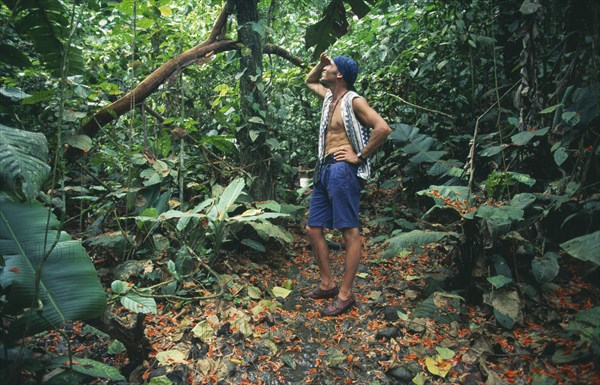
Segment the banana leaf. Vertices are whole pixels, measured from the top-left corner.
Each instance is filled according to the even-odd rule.
[[[65,232],[58,230],[59,222],[54,215],[48,216],[48,210],[38,203],[16,203],[2,193],[0,197],[0,257],[5,265],[0,270],[0,285],[6,297],[6,301],[2,310],[2,316],[12,320],[8,328],[8,342],[13,343],[17,340],[53,328],[57,328],[69,320],[85,320],[100,316],[104,311],[106,303],[106,296],[91,260],[80,241],[74,240]],[[38,295],[36,295],[36,276],[40,274]]]
[[[10,191],[24,196],[30,200],[34,199],[50,172],[50,168],[47,164],[48,158],[47,140],[43,134],[16,129],[0,124],[0,180]]]

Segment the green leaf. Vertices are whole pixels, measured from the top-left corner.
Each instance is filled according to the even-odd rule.
[[[436,347],[436,350],[438,354],[439,354],[441,358],[446,360],[451,359],[454,357],[455,357],[456,353],[452,350],[447,348],[441,347]]]
[[[389,240],[389,245],[383,254],[384,259],[398,255],[400,252],[420,247],[431,243],[438,242],[449,234],[448,232],[424,231],[420,230],[414,230],[407,233],[403,233]]]
[[[487,280],[489,282],[493,285],[495,289],[497,289],[501,288],[506,285],[513,282],[513,279],[505,276],[503,275],[496,275],[498,276],[488,277]]]
[[[534,13],[538,11],[542,7],[540,3],[529,1],[531,0],[525,0],[522,4],[520,8],[520,12],[524,15],[529,15]]]
[[[561,166],[568,158],[568,154],[564,147],[560,147],[555,150],[553,154],[553,155],[555,162],[558,166]]]
[[[20,130],[8,127],[0,124],[0,175],[4,186],[8,187],[8,191],[24,195],[27,199],[32,200],[36,197],[42,185],[46,180],[50,172],[50,168],[47,163],[48,159],[48,147],[46,139],[43,134]]]
[[[578,124],[580,120],[580,114],[576,111],[565,111],[561,116],[564,121],[568,124],[572,126],[574,126]]]
[[[363,18],[370,11],[370,7],[368,3],[369,2],[373,0],[345,0],[345,2],[349,4],[351,6],[352,12],[356,14],[359,18]]]
[[[159,363],[166,366],[171,365],[178,363],[186,363],[186,355],[178,350],[172,349],[174,350],[162,351],[157,353],[156,358]]]
[[[346,18],[346,10],[342,1],[331,1],[325,9],[323,13],[323,18],[316,23],[307,27],[305,34],[305,49],[315,46],[313,57],[317,57],[323,52],[339,38],[345,34],[348,30],[349,24]]]
[[[557,380],[555,377],[541,373],[534,373],[533,372],[532,377],[531,385],[555,385],[557,384]]]
[[[260,289],[254,286],[248,286],[247,290],[248,294],[249,297],[256,300],[261,298],[262,296]]]
[[[514,180],[518,182],[522,183],[530,187],[531,187],[535,184],[536,180],[530,177],[529,175],[515,172],[509,172],[510,177]]]
[[[223,192],[219,199],[219,201],[216,206],[218,218],[220,220],[226,217],[227,212],[235,202],[241,193],[245,185],[245,182],[243,178],[237,178],[231,182]]]
[[[532,267],[532,271],[537,282],[540,283],[550,282],[559,274],[558,254],[552,252],[548,252],[542,257],[533,259],[531,263]]]
[[[197,324],[196,324],[192,330],[192,334],[193,333],[195,337],[200,338],[201,340],[205,342],[211,339],[215,334],[213,329],[211,325],[205,319]]]
[[[72,45],[67,47],[64,43],[67,39],[67,35],[71,27],[69,24],[69,19],[64,16],[70,14],[69,10],[65,7],[63,2],[55,1],[27,1],[21,3],[20,14],[15,23],[16,30],[22,34],[28,35],[35,49],[41,57],[41,60],[54,74],[59,75],[63,64],[63,52],[66,52],[67,56],[65,60],[68,66],[68,75],[77,74],[82,74],[84,71],[84,63],[81,49]]]
[[[265,246],[261,243],[251,239],[247,238],[246,238],[242,240],[241,243],[257,251],[261,252],[265,252],[266,250]]]
[[[251,336],[254,332],[253,328],[252,327],[246,318],[238,318],[234,323],[234,324],[238,329],[240,333],[247,337]],[[264,308],[260,303],[254,308],[259,308],[264,309]]]
[[[478,208],[476,212],[475,216],[483,219],[492,220],[499,220],[518,221],[523,219],[524,213],[522,209],[508,205],[498,207],[494,206],[483,205]]]
[[[148,383],[148,385],[171,385],[175,384],[166,376],[168,375],[160,375],[162,376],[152,377]]]
[[[77,357],[73,357],[73,365],[69,367],[70,361],[68,356],[61,356],[53,359],[53,363],[61,366],[65,368],[69,368],[76,372],[92,377],[105,378],[114,381],[126,381],[126,378],[119,372],[117,368],[98,361],[86,358]]]
[[[281,207],[283,206],[279,203],[275,201],[271,200],[267,201],[265,201],[256,203],[256,207],[263,209],[267,209],[274,212],[281,212]]]
[[[124,344],[120,341],[118,340],[113,340],[115,341],[111,342],[107,349],[107,353],[110,354],[116,354],[114,355],[124,352],[126,352],[126,348]]]
[[[111,283],[111,288],[114,294],[123,294],[129,290],[129,287],[127,283],[119,280],[116,280]]]
[[[600,230],[596,231],[596,232],[575,238],[561,244],[560,246],[568,253],[572,256],[583,261],[589,261],[597,265],[600,265],[600,252],[598,252],[600,245]]]
[[[285,354],[281,356],[281,361],[285,364],[292,369],[296,369],[297,365],[297,364],[293,357],[287,354]]]
[[[340,364],[344,362],[347,358],[341,351],[332,347],[331,347],[326,350],[326,356],[327,364],[332,367],[335,367]]]
[[[0,62],[11,65],[17,67],[23,68],[32,66],[32,64],[28,57],[20,50],[12,45],[6,44],[0,44],[0,51],[2,54],[0,57]]]
[[[123,306],[128,309],[135,313],[151,313],[156,314],[157,310],[156,305],[154,298],[148,297],[144,297],[135,293],[129,292],[120,298],[120,301]]]
[[[89,136],[85,135],[72,135],[74,136],[69,136],[64,139],[64,143],[70,146],[82,150],[85,154],[91,149],[92,145],[92,140]]]
[[[168,6],[163,6],[159,7],[160,12],[162,17],[168,17],[172,16],[172,9]]]
[[[277,286],[274,286],[272,290],[274,296],[277,297],[286,298],[291,292],[292,291],[285,288]]]
[[[442,69],[449,61],[450,60],[444,59],[446,60],[443,60],[439,63],[438,63],[436,67],[437,67],[438,70]]]
[[[0,256],[4,262],[4,267],[0,271],[0,284],[5,290],[4,315],[16,315],[8,329],[10,341],[39,333],[53,327],[59,327],[69,320],[84,320],[100,316],[104,311],[106,303],[106,296],[91,259],[79,241],[72,240],[66,232],[59,231],[59,222],[53,214],[48,215],[48,210],[35,202],[24,204],[14,203],[4,194],[0,194]],[[36,275],[40,271],[39,294],[36,296]],[[39,309],[34,300],[39,297]],[[56,239],[55,248],[51,247]]]
[[[499,145],[485,148],[483,149],[485,150],[481,151],[480,155],[486,157],[490,157],[495,155],[499,153],[504,149],[508,147],[509,146],[505,144],[503,145]]]
[[[257,116],[253,116],[253,117],[248,118],[248,121],[253,123],[260,124],[265,124],[263,119]]]
[[[536,201],[536,197],[534,194],[528,193],[519,193],[514,196],[511,201],[511,206],[518,208],[523,210],[529,207]]]
[[[0,87],[0,95],[1,95],[10,99],[13,101],[20,101],[27,98],[31,96],[31,95],[26,93],[19,88],[13,87]]]
[[[519,133],[512,136],[511,139],[514,144],[518,146],[522,146],[526,144],[532,139],[536,136],[541,136],[545,135],[548,131],[548,128],[544,128],[544,129],[528,131],[524,131]]]
[[[554,105],[546,108],[541,111],[540,110],[540,114],[548,114],[553,112],[560,107],[561,107],[564,105],[561,103]]]
[[[281,243],[282,245],[291,244],[293,243],[293,235],[287,230],[280,226],[275,225],[270,222],[266,221],[257,221],[248,223],[256,230],[259,235],[263,240],[267,240],[271,238],[275,239]]]

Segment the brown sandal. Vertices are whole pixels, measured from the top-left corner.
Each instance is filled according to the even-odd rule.
[[[305,298],[318,299],[332,298],[335,297],[339,293],[339,289],[336,287],[332,287],[334,288],[324,290],[319,287],[321,286],[317,286],[317,287],[310,291],[306,292],[301,295]]]
[[[347,300],[343,300],[337,296],[333,303],[323,310],[322,313],[325,316],[335,316],[339,315],[343,313],[353,306],[356,302],[354,295],[353,293]]]

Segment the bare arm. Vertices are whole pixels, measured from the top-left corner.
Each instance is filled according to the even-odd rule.
[[[365,99],[358,97],[353,99],[352,104],[355,115],[362,124],[367,126],[372,127],[372,131],[371,136],[367,144],[361,151],[361,157],[365,159],[373,155],[377,150],[386,140],[392,130],[383,118],[374,110],[369,106]],[[353,147],[349,145],[340,147],[335,153],[335,159],[339,161],[346,161],[353,164],[359,164],[362,162],[352,148]]]
[[[320,62],[310,71],[305,80],[305,83],[311,91],[321,98],[325,97],[327,93],[327,88],[323,86],[320,82],[321,75],[323,70],[326,65],[331,64],[332,60],[326,53],[322,53],[320,57]]]

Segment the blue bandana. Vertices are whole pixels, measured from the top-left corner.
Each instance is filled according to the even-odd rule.
[[[333,58],[333,62],[334,62],[338,70],[342,75],[349,89],[353,90],[356,79],[359,71],[358,64],[351,58],[347,56],[338,56]]]

